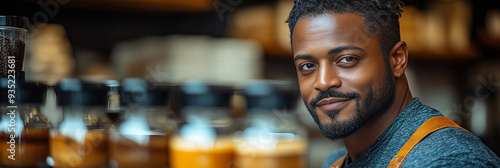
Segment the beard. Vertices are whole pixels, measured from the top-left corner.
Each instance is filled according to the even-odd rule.
[[[375,118],[384,112],[389,106],[393,100],[395,87],[395,80],[391,77],[392,71],[389,67],[383,79],[378,82],[378,86],[373,86],[367,91],[366,97],[362,98],[359,93],[353,92],[344,93],[333,90],[323,91],[318,94],[315,98],[310,101],[307,107],[314,120],[318,126],[322,134],[327,138],[334,140],[344,138],[354,133],[370,120]],[[348,120],[342,121],[338,120],[337,117],[338,113],[343,109],[325,112],[331,120],[331,123],[323,124],[320,121],[316,111],[316,104],[321,100],[330,97],[348,98],[356,101],[355,104],[354,116]]]

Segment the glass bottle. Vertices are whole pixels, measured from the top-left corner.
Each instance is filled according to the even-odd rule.
[[[247,112],[246,125],[244,130],[241,134],[241,138],[236,147],[236,162],[239,168],[252,168],[256,167],[263,168],[303,168],[307,167],[308,161],[307,134],[306,129],[301,126],[297,121],[295,116],[289,112],[294,106],[297,97],[294,91],[282,86],[266,81],[255,81],[247,86],[243,91],[246,100]]]
[[[234,127],[234,122],[229,115],[229,101],[233,92],[232,88],[228,87],[209,85],[201,82],[193,81],[189,81],[180,86],[179,92],[183,118],[187,121],[180,129],[177,135],[172,138],[171,143],[171,154],[172,168],[185,168],[189,167],[198,168],[229,168],[233,167],[234,161],[234,145],[233,141]]]
[[[54,167],[91,167],[95,168],[104,167],[108,167],[108,135],[107,130],[111,123],[106,115],[106,111],[108,88],[103,82],[82,82],[77,79],[63,79],[55,88],[58,105],[63,108],[63,119],[50,133],[50,154],[53,159]]]
[[[121,118],[119,118],[122,113],[122,111],[120,105],[120,97],[119,92],[120,84],[118,81],[114,80],[110,80],[106,82],[106,84],[109,88],[108,96],[107,111],[108,118],[115,124],[121,120],[123,119]]]
[[[165,168],[169,167],[169,139],[174,132],[176,124],[166,116],[169,111],[167,107],[170,90],[170,87],[164,84],[157,84],[147,83],[140,79],[135,79],[129,78],[122,81],[120,92],[120,101],[124,110],[124,119],[115,130],[111,131],[110,155],[112,160],[112,167],[128,168],[145,167]]]
[[[23,68],[25,53],[25,42],[27,30],[29,25],[29,21],[26,17],[16,16],[0,16],[0,77],[4,77],[15,78],[18,80],[18,83],[24,81],[24,66]]]
[[[16,101],[19,102],[19,106],[15,107],[11,106],[5,109],[3,104],[1,125],[4,133],[2,135],[0,142],[1,149],[6,149],[8,152],[1,151],[8,155],[0,158],[0,165],[7,167],[48,167],[46,160],[49,154],[49,130],[51,126],[50,120],[46,118],[40,109],[41,105],[44,101],[47,89],[47,86],[43,84],[35,82],[27,82],[16,85],[19,88],[15,91],[20,91],[16,95]],[[6,83],[2,81],[2,85]],[[3,88],[1,93],[4,93]],[[6,80],[5,78],[1,80]]]

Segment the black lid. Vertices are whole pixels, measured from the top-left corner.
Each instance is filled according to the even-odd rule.
[[[14,105],[20,103],[43,103],[45,100],[47,89],[47,85],[37,82],[26,82],[22,80],[18,79],[0,78],[0,103],[8,103]],[[15,96],[9,99],[9,93]],[[11,100],[13,100],[14,104],[11,103]]]
[[[58,105],[65,106],[79,105],[94,106],[106,106],[108,101],[108,96],[107,96],[109,88],[104,83],[100,82],[83,82],[77,79],[63,79],[59,84],[55,86],[56,95],[57,97],[57,101]]]
[[[294,108],[296,103],[297,94],[294,90],[287,88],[284,86],[274,85],[270,83],[263,81],[255,81],[245,87],[244,92],[244,97],[245,95],[247,109],[253,109],[255,108],[259,109],[274,110],[272,109],[281,110],[288,110]]]
[[[121,105],[126,106],[136,105],[141,106],[160,106],[168,104],[169,90],[170,90],[168,86],[164,84],[156,83],[149,83],[141,79],[137,78],[128,78],[123,80],[119,91],[120,93],[120,101]]]
[[[225,86],[219,86],[209,85],[202,82],[196,81],[189,81],[180,86],[180,103],[182,107],[192,106],[199,107],[228,107],[229,105],[230,99],[233,92],[232,88]]]
[[[21,93],[20,97],[20,101],[23,103],[44,103],[46,97],[47,89],[47,85],[37,82],[24,82],[26,83],[20,85],[21,90],[20,93]]]
[[[15,88],[16,87],[13,82],[9,82],[9,78],[0,78],[0,102],[1,104],[5,104],[9,103],[8,93],[9,87],[9,85],[14,85],[10,87],[15,89],[15,93],[19,93],[18,92],[19,89]],[[18,97],[18,94],[13,95],[16,97]],[[14,100],[16,100],[15,98]]]
[[[16,16],[0,16],[0,26],[6,26],[15,27],[19,28],[28,29],[29,23],[28,19],[26,17]]]

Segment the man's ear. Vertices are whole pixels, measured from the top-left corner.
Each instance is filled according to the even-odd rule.
[[[405,70],[407,66],[408,60],[408,53],[407,44],[403,41],[399,41],[391,50],[389,54],[390,65],[392,69],[394,78],[398,78],[401,77],[404,73]]]

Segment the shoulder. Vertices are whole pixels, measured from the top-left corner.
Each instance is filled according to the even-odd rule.
[[[347,153],[347,151],[345,147],[341,147],[343,148],[334,151],[330,154],[329,155],[325,160],[322,165],[322,168],[327,168],[331,166],[329,165],[331,165],[336,161],[342,157]]]
[[[482,143],[480,139],[471,133],[457,128],[445,128],[431,134],[414,147],[416,148],[411,151],[403,164],[410,167],[414,166],[433,167],[500,167],[500,159],[487,147]]]

